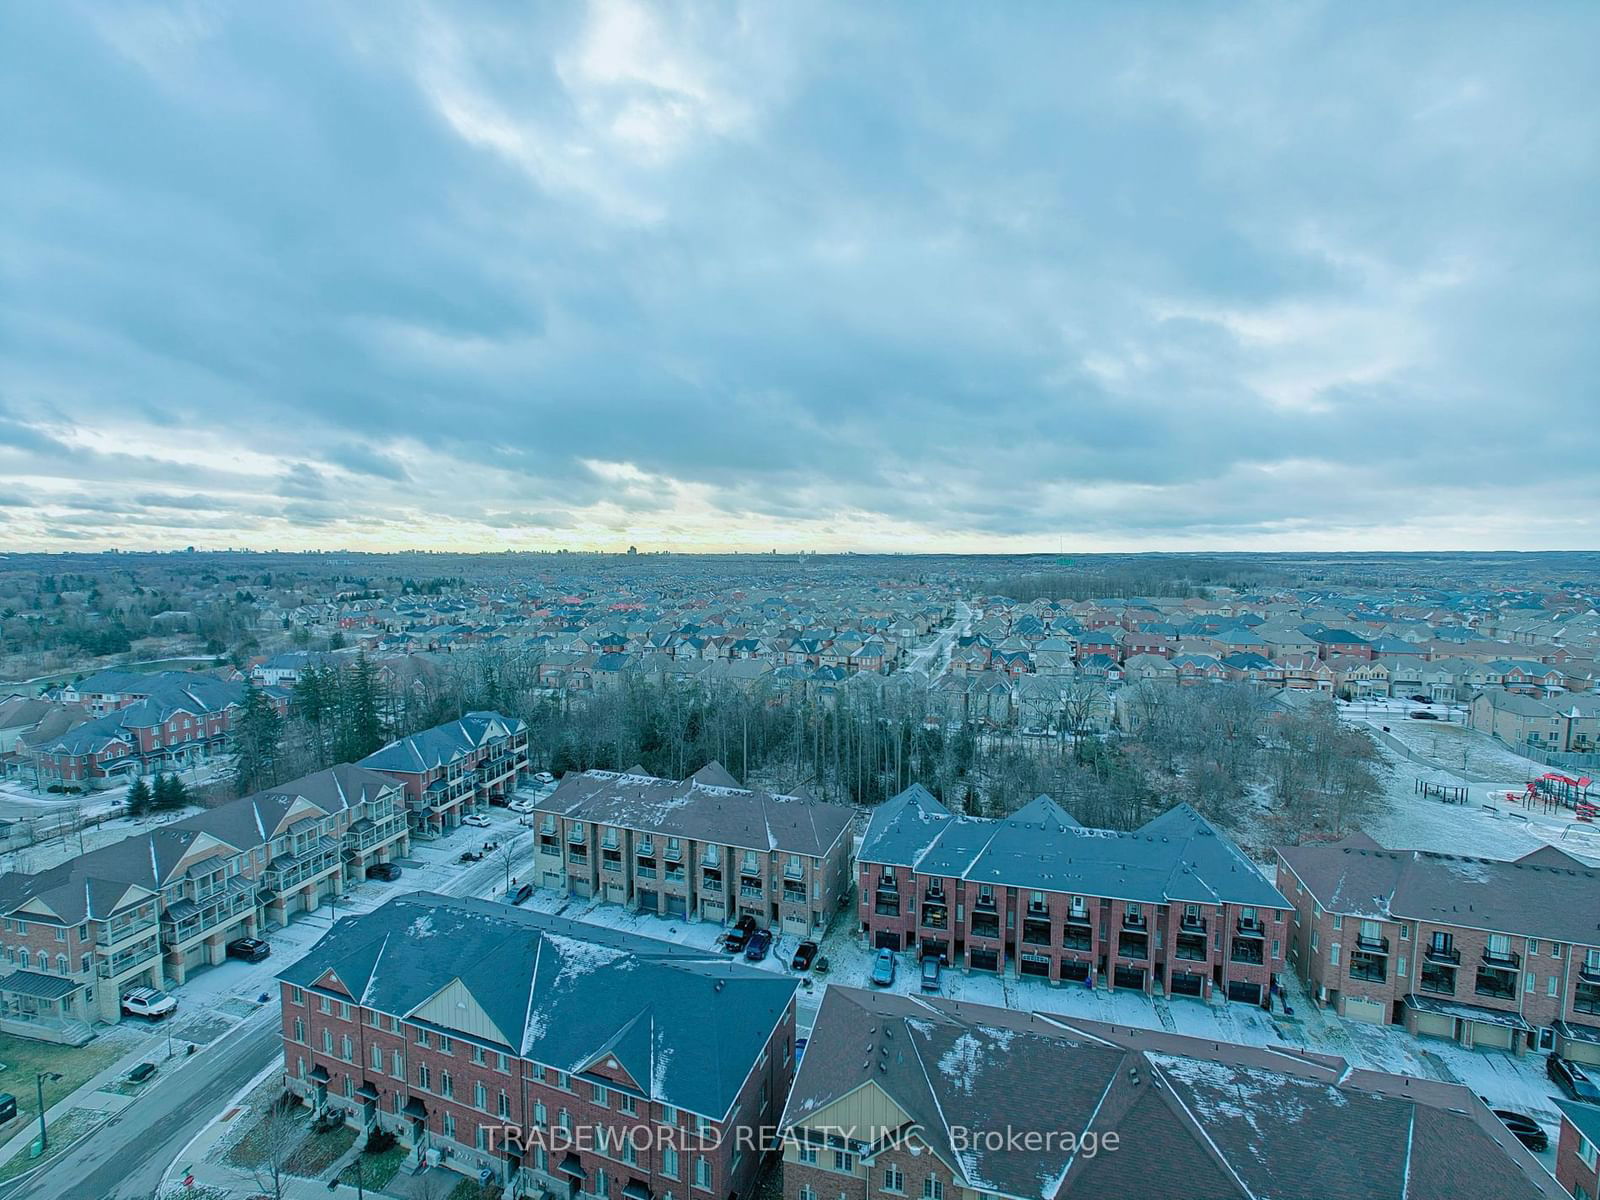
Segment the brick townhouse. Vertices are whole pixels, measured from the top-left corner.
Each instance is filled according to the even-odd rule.
[[[1557,1144],[1555,1175],[1558,1181],[1575,1200],[1596,1200],[1600,1195],[1600,1106],[1556,1098],[1554,1102],[1561,1115]]]
[[[1594,753],[1600,749],[1600,697],[1589,695],[1570,695],[1548,700],[1502,690],[1486,690],[1473,697],[1470,708],[1470,722],[1475,729],[1488,734],[1516,749],[1560,753]]]
[[[1060,1016],[834,986],[825,995],[781,1124],[783,1200],[1259,1200],[1366,1200],[1384,1195],[1419,1200],[1566,1200],[1557,1183],[1464,1086],[1351,1069],[1342,1059],[1284,1048],[1232,1045]]]
[[[149,676],[130,676],[117,672],[118,692],[79,692],[99,715],[54,735],[30,742],[32,765],[40,782],[100,788],[136,775],[180,770],[191,763],[228,752],[232,724],[245,700],[246,685],[186,672],[165,672]],[[265,693],[282,714],[287,711],[288,697],[279,690]]]
[[[848,892],[852,809],[801,795],[781,795],[742,788],[722,766],[712,762],[683,782],[653,778],[639,768],[623,773],[591,771],[566,775],[554,792],[537,803],[533,882],[579,897],[598,897],[643,911],[723,923],[747,913],[762,926],[803,937],[821,932]]]
[[[1289,903],[1233,844],[1187,805],[1179,805],[1130,833],[1084,828],[1049,796],[1040,796],[1008,818],[995,820],[954,815],[921,785],[914,785],[875,810],[858,856],[859,926],[871,946],[938,955],[967,968],[1170,994],[1265,1002],[1283,964]]]
[[[413,892],[338,924],[301,960],[280,973],[285,1071],[289,1088],[317,1108],[338,1107],[357,1128],[388,1128],[419,1154],[474,1176],[486,1167],[509,1196],[582,1196],[596,1200],[726,1200],[750,1196],[761,1163],[757,1147],[771,1138],[793,1081],[796,980],[692,949],[486,901]]]
[[[1364,834],[1337,843],[1279,849],[1278,883],[1295,907],[1290,959],[1316,1000],[1350,1018],[1377,1023],[1402,1023],[1414,1034],[1453,1038],[1461,1044],[1513,1050],[1550,1049],[1578,1061],[1600,1065],[1600,873],[1550,846],[1513,861],[1384,848]]]
[[[458,719],[390,743],[362,759],[359,765],[385,774],[403,783],[412,829],[425,835],[436,835],[459,826],[463,816],[492,804],[503,805],[528,767],[528,732],[526,722],[493,712],[470,712]]]
[[[60,1032],[63,1022],[117,1021],[120,995],[133,986],[181,984],[193,969],[223,962],[228,939],[263,935],[338,894],[370,864],[406,853],[410,844],[398,784],[386,776],[343,764],[88,852],[42,872],[0,875],[0,952],[9,974],[0,979],[0,1017],[34,1034]]]

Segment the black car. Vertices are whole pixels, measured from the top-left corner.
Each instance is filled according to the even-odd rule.
[[[800,943],[796,950],[791,962],[791,969],[798,971],[805,971],[810,969],[819,949],[817,943],[808,940]]]
[[[508,901],[514,905],[521,905],[532,896],[534,889],[532,884],[525,883],[516,887],[508,893]]]
[[[1600,1103],[1600,1089],[1582,1067],[1555,1054],[1550,1054],[1547,1059],[1547,1075],[1568,1097],[1577,1101],[1591,1103]]]
[[[1542,1152],[1548,1148],[1548,1136],[1546,1131],[1529,1116],[1513,1110],[1491,1109],[1493,1113],[1520,1142],[1531,1151]]]
[[[747,913],[739,917],[734,927],[726,932],[724,936],[723,947],[726,952],[738,954],[743,951],[752,934],[756,929],[756,920]]]
[[[376,863],[366,868],[366,878],[387,881],[395,881],[401,876],[401,869],[398,865],[391,863]]]
[[[482,851],[470,850],[463,851],[458,860],[459,863],[472,863],[481,861],[484,856]]]
[[[758,929],[750,934],[744,951],[744,958],[750,962],[760,962],[766,958],[773,942],[773,937],[769,930]]]
[[[271,955],[271,946],[266,940],[250,937],[243,937],[227,942],[226,953],[229,958],[234,958],[253,963],[263,961]]]
[[[126,1075],[127,1081],[133,1083],[143,1083],[156,1073],[157,1069],[156,1063],[142,1062],[130,1069]]]
[[[1438,720],[1437,714],[1426,710],[1420,710],[1409,713],[1410,719],[1425,720]]]

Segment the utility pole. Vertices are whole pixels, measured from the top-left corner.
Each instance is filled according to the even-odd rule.
[[[39,1109],[40,1143],[40,1154],[42,1155],[47,1146],[47,1131],[43,1093],[43,1082],[47,1079],[57,1083],[64,1077],[60,1074],[53,1072],[36,1072],[36,1078],[37,1096]]]

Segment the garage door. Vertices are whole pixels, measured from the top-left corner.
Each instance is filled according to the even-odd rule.
[[[875,948],[897,951],[901,950],[901,936],[898,932],[886,931],[879,931],[876,935],[874,944]]]
[[[1507,1027],[1474,1022],[1473,1040],[1476,1047],[1483,1048],[1509,1049],[1512,1047],[1515,1031]]]
[[[1431,1036],[1454,1039],[1455,1034],[1455,1022],[1453,1017],[1437,1013],[1415,1012],[1412,1016],[1412,1027],[1418,1036]]]
[[[1562,1039],[1562,1056],[1582,1064],[1593,1066],[1600,1066],[1600,1044],[1569,1039]]]
[[[1347,1019],[1378,1025],[1386,1024],[1387,1013],[1385,1004],[1379,1001],[1350,996],[1345,998],[1343,1014]]]
[[[665,898],[665,916],[670,917],[681,918],[686,915],[686,896],[668,894]]]

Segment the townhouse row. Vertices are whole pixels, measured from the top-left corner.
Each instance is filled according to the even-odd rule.
[[[1353,1020],[1402,1024],[1413,1034],[1451,1038],[1461,1044],[1514,1051],[1552,1050],[1569,1059],[1600,1066],[1600,872],[1549,846],[1510,861],[1385,848],[1359,833],[1338,843],[1278,850],[1278,886],[1294,907],[1289,959],[1318,1002]]]
[[[921,785],[914,785],[873,812],[857,861],[860,931],[873,947],[912,951],[978,970],[1098,986],[1268,1004],[1283,965],[1289,903],[1232,843],[1187,805],[1180,805],[1130,833],[1084,828],[1049,796],[1040,796],[1010,817],[996,821],[954,815]]]
[[[181,984],[193,970],[224,961],[228,940],[261,936],[341,893],[371,865],[406,854],[410,843],[400,784],[385,775],[347,764],[331,768],[77,856],[54,868],[32,873],[15,871],[0,876],[0,954],[9,970],[0,981],[0,1028],[34,1037],[87,1041],[87,1023],[120,1020],[119,997],[132,987]]]
[[[390,743],[359,761],[361,766],[387,775],[401,783],[413,833],[426,840],[458,827],[464,817],[492,805],[504,805],[529,767],[527,723],[495,712],[479,711]]]
[[[361,916],[342,920],[304,958],[280,974],[286,1085],[316,1109],[335,1108],[355,1128],[389,1130],[422,1160],[439,1162],[479,1179],[484,1171],[510,1196],[583,1196],[606,1200],[713,1200],[750,1195],[797,1066],[794,979],[699,951],[486,901],[412,892]]]
[[[819,935],[849,895],[852,809],[803,795],[781,795],[743,788],[715,761],[683,781],[660,780],[637,768],[622,773],[595,771],[568,774],[550,795],[536,802],[532,815],[536,827],[531,882],[580,898],[595,897],[653,914],[725,923],[747,916],[759,925],[803,937]]]

